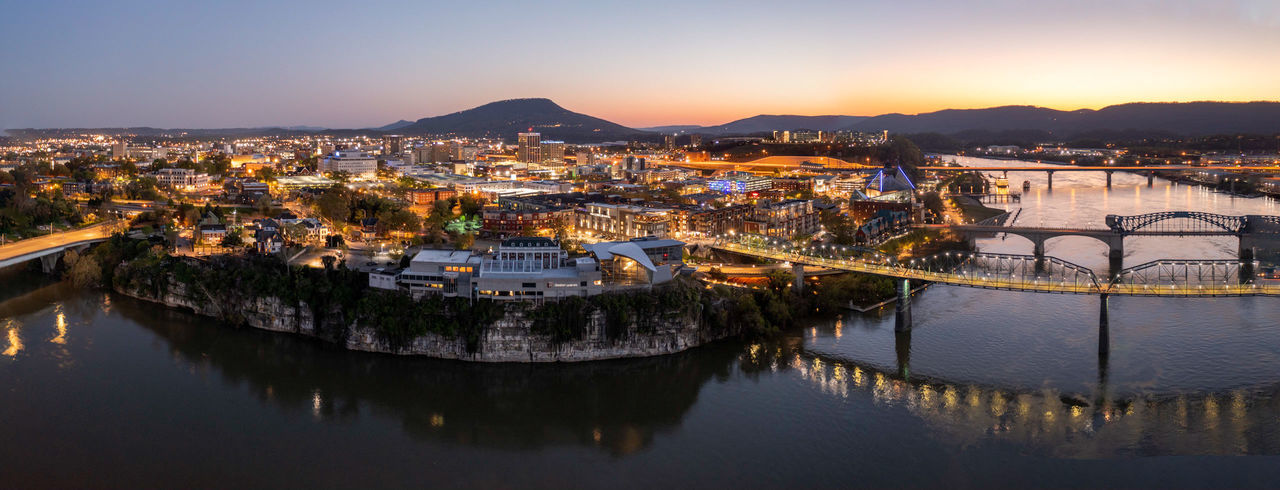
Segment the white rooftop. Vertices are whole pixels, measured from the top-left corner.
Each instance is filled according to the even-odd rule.
[[[472,256],[472,251],[442,250],[428,249],[419,251],[413,258],[412,262],[452,263],[463,264],[467,262]]]

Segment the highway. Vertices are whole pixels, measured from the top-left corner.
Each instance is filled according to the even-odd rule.
[[[110,236],[112,232],[111,222],[106,222],[76,230],[57,233],[19,241],[0,246],[0,264],[8,261],[45,250],[85,241],[105,238]]]

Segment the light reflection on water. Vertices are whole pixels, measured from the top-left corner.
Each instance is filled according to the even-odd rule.
[[[779,340],[747,344],[724,342],[674,356],[572,365],[483,365],[358,353],[288,335],[233,329],[185,313],[23,277],[1,292],[0,392],[21,403],[0,403],[7,433],[0,460],[15,463],[20,481],[67,487],[100,486],[103,481],[40,469],[71,464],[87,475],[111,475],[121,485],[172,486],[231,481],[280,486],[407,486],[429,480],[444,486],[800,486],[932,486],[968,476],[971,486],[1078,486],[1083,481],[1056,458],[1096,463],[1121,458],[1092,476],[1122,479],[1136,464],[1178,477],[1181,485],[1211,486],[1231,477],[1265,475],[1268,468],[1194,473],[1180,460],[1132,461],[1129,456],[1280,455],[1280,333],[1273,321],[1278,304],[1262,297],[1185,300],[1113,297],[1110,308],[1111,353],[1104,362],[1097,357],[1098,298],[932,287],[912,301],[916,328],[909,336],[894,334],[892,314],[819,319]],[[1095,222],[1108,212],[1128,214],[1189,206],[1226,214],[1275,213],[1271,201],[1235,198],[1159,181],[1149,190],[1144,178],[1117,174],[1112,191],[1090,188],[1100,176],[1058,173],[1053,191],[1035,188],[1022,200],[1024,224],[1062,225]],[[1136,239],[1126,243],[1129,266],[1153,258],[1234,254],[1230,239],[1186,239],[1171,243]],[[1065,238],[1049,243],[1050,254],[1093,267],[1107,267],[1104,245]],[[980,247],[1024,254],[1030,245],[1011,238],[984,240]],[[985,461],[994,479],[977,478]],[[1117,486],[1143,485],[1143,480],[1125,480]],[[1192,459],[1211,469],[1217,460]]]

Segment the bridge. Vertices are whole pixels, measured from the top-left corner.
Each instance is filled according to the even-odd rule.
[[[74,249],[80,250],[94,243],[104,241],[109,238],[113,230],[110,222],[105,222],[77,230],[62,232],[14,242],[0,247],[0,269],[40,258],[44,272],[52,272],[63,252]]]
[[[712,244],[713,248],[741,255],[784,262],[792,265],[795,278],[792,284],[798,292],[804,289],[804,266],[818,266],[833,270],[871,274],[896,279],[895,331],[908,332],[912,327],[910,301],[912,280],[965,287],[1045,293],[1098,295],[1101,299],[1099,342],[1100,356],[1109,352],[1107,305],[1110,296],[1189,297],[1267,296],[1280,297],[1280,282],[1262,283],[1255,281],[1254,263],[1235,260],[1157,260],[1122,270],[1103,281],[1089,268],[1053,257],[975,252],[947,252],[904,262],[880,253],[863,248],[834,246],[801,247],[779,238],[745,234],[719,238]]]
[[[1033,256],[1043,260],[1046,254],[1045,245],[1048,239],[1065,236],[1082,236],[1096,239],[1108,245],[1112,271],[1118,271],[1123,268],[1124,238],[1132,236],[1159,236],[1180,237],[1203,236],[1234,236],[1239,238],[1238,258],[1242,261],[1252,261],[1258,249],[1280,248],[1280,216],[1251,215],[1237,216],[1191,211],[1167,211],[1132,216],[1106,215],[1105,222],[1108,228],[1012,227],[985,223],[956,225],[915,225],[919,228],[945,229],[963,233],[972,240],[976,235],[1005,233],[1024,237],[1033,243]]]

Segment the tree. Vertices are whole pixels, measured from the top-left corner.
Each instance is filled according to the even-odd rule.
[[[343,171],[339,170],[339,171],[330,172],[328,175],[329,178],[342,184],[345,184],[350,182],[352,178],[351,172]]]
[[[259,196],[255,202],[255,207],[263,216],[268,215],[272,204],[271,198],[269,194],[264,193]]]
[[[230,232],[224,236],[220,244],[222,247],[229,248],[238,248],[243,247],[245,243],[240,233]]]
[[[327,270],[332,270],[337,260],[336,256],[330,255],[325,255],[320,258],[326,271]]]
[[[70,277],[73,284],[77,287],[84,288],[93,287],[99,285],[101,281],[102,270],[96,258],[91,255],[87,255],[75,261],[75,265],[70,269]]]
[[[475,236],[470,233],[465,233],[458,236],[456,240],[455,245],[458,250],[467,250],[471,248],[474,244],[475,240]]]
[[[462,216],[474,216],[479,214],[484,204],[470,195],[464,195],[458,199]]]
[[[321,216],[335,225],[345,223],[350,215],[351,211],[351,202],[345,189],[339,186],[334,186],[323,193],[316,201],[316,207],[318,212]]]

